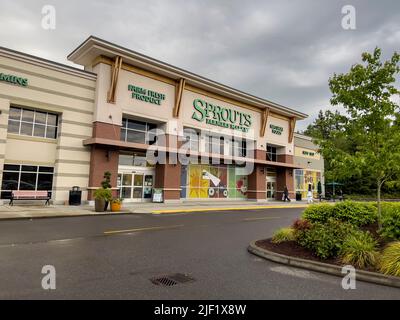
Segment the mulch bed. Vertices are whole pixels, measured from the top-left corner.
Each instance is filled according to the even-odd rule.
[[[339,265],[344,265],[337,258],[333,258],[322,260],[313,253],[307,249],[299,245],[294,241],[283,242],[279,244],[272,243],[270,238],[263,240],[256,241],[256,245],[261,248],[271,251],[275,253],[281,254],[293,257],[299,258],[316,261],[330,264]]]
[[[301,246],[294,241],[283,242],[278,244],[272,243],[270,238],[263,240],[256,241],[256,245],[262,248],[276,253],[298,258],[300,258],[335,265],[342,266],[344,265],[339,258],[331,258],[323,260],[318,257],[311,251]],[[380,238],[377,232],[378,228],[378,224],[374,224],[370,225],[364,226],[361,229],[364,231],[369,231],[374,238],[378,240],[378,250],[381,250],[387,243]],[[376,268],[364,268],[365,271],[377,272]]]

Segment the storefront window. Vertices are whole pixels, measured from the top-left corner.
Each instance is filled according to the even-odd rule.
[[[153,167],[147,162],[146,155],[147,154],[141,153],[137,153],[131,154],[125,153],[127,154],[121,153],[119,156],[119,165],[122,166],[128,166],[147,167]]]
[[[211,135],[207,135],[205,139],[205,151],[209,153],[220,154],[224,154],[224,138],[223,136]]]
[[[185,182],[181,182],[182,186],[181,196],[194,199],[209,198],[246,198],[247,196],[248,177],[241,172],[241,168],[233,166],[221,165],[199,165],[193,164],[183,168],[183,174],[187,173],[187,185]]]
[[[189,149],[193,151],[198,151],[199,149],[199,141],[200,141],[199,137],[199,133],[193,129],[189,128],[185,128],[184,131],[184,142]]]
[[[123,118],[122,122],[121,133],[121,141],[132,142],[146,144],[154,144],[156,141],[156,135],[152,130],[156,129],[157,125],[150,123],[124,118]]]
[[[54,169],[53,167],[35,166],[5,164],[3,173],[2,188],[1,198],[10,198],[12,190],[40,190],[51,191],[53,182],[53,173]]]
[[[46,138],[56,139],[57,135],[58,115],[50,113],[27,109],[13,106],[10,109],[8,124],[8,132],[11,133],[22,135],[32,136]]]
[[[270,161],[276,162],[277,160],[277,148],[269,145],[267,145],[267,160]]]
[[[305,196],[306,198],[310,186],[315,198],[317,195],[317,186],[319,181],[321,181],[321,172],[317,171],[305,170],[295,170],[295,184],[296,192],[300,192],[304,198]]]
[[[247,153],[247,141],[233,138],[231,142],[232,144],[231,154],[232,156],[241,157],[246,157]]]

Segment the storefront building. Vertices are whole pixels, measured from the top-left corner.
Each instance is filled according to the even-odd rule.
[[[308,190],[312,191],[315,198],[318,198],[318,184],[320,181],[322,194],[324,194],[324,187],[325,183],[324,174],[324,160],[322,156],[318,151],[318,146],[313,142],[311,137],[306,136],[302,134],[294,133],[295,153],[294,161],[297,166],[303,169],[294,169],[295,183],[295,191],[301,193],[303,199],[307,196]]]
[[[151,201],[154,189],[161,190],[164,202],[200,200],[244,199],[258,201],[281,199],[284,187],[288,188],[291,198],[295,193],[295,170],[307,170],[307,165],[295,162],[295,123],[307,117],[303,113],[245,93],[94,37],[90,37],[68,56],[69,60],[82,66],[84,70],[76,69],[6,49],[0,49],[0,144],[0,158],[2,169],[2,199],[7,198],[12,190],[51,190],[53,203],[65,203],[71,186],[78,186],[84,191],[83,200],[93,200],[93,190],[99,187],[105,171],[110,171],[114,193],[129,201]]]

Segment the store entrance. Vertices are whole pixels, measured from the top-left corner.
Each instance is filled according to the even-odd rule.
[[[150,201],[152,196],[152,192],[154,180],[154,172],[150,171],[144,172],[120,172],[118,175],[118,185],[120,197],[124,199],[124,201],[131,202],[135,202]]]
[[[276,200],[276,184],[277,186],[276,180],[277,178],[276,169],[272,168],[266,168],[267,173],[266,178],[266,196],[267,200],[273,201],[271,200]]]

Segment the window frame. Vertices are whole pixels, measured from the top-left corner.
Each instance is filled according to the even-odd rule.
[[[15,109],[19,110],[19,119],[14,119],[9,116],[8,121],[8,125],[7,132],[11,134],[40,138],[56,140],[58,135],[59,119],[59,114],[51,112],[36,109],[28,108],[22,106],[10,105],[10,112],[11,114],[11,109]],[[24,111],[28,111],[33,112],[32,121],[23,120],[23,115]],[[46,118],[45,119],[45,123],[38,122],[36,118],[38,113],[45,114]],[[32,126],[30,134],[26,133],[22,133],[23,125],[28,125]],[[35,129],[40,127],[44,127],[44,135],[35,135]],[[9,131],[10,123],[17,124],[18,128],[18,132]],[[56,122],[55,120],[56,125],[49,124],[49,120],[50,116],[55,116]],[[51,128],[55,129],[54,136],[48,137],[48,129]]]
[[[40,175],[47,175],[52,177],[51,188],[45,191],[51,192],[53,191],[54,183],[55,168],[50,166],[45,166],[30,164],[19,164],[5,163],[3,169],[3,175],[2,182],[1,186],[2,188],[1,192],[9,192],[21,190],[28,190],[26,189],[21,189],[21,178],[22,174],[35,174],[35,189],[31,191],[44,191],[44,190],[38,190],[39,178]],[[4,173],[14,173],[18,174],[17,189],[10,190],[8,189],[3,189]],[[6,165],[19,166],[18,170],[13,170],[5,169]],[[35,167],[36,170],[25,170],[21,169],[25,166],[26,167],[30,166],[31,167]],[[41,168],[51,168],[53,172],[45,171],[41,171]],[[3,196],[1,198],[5,199]]]
[[[266,153],[267,157],[267,161],[276,162],[278,161],[277,152],[277,147],[271,145],[267,145],[267,149]]]
[[[126,142],[139,143],[152,145],[156,143],[156,134],[150,133],[152,129],[157,129],[157,124],[152,123],[144,121],[137,120],[124,117],[122,120],[121,133],[121,135],[120,140]],[[140,133],[144,134],[144,141],[140,141],[142,142],[128,140],[128,131],[133,132]],[[135,129],[129,128],[129,122],[135,122],[140,123],[145,125],[145,129],[143,130],[139,129]],[[153,139],[149,139],[152,135]],[[124,123],[125,121],[125,125],[124,127]]]

